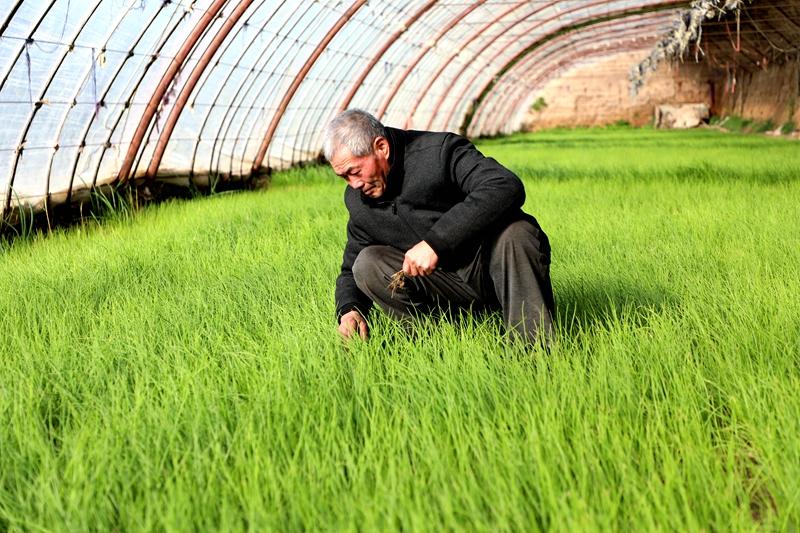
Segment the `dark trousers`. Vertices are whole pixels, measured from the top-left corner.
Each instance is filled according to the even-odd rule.
[[[518,221],[511,224],[498,234],[484,241],[472,261],[455,271],[437,269],[429,276],[405,277],[404,288],[393,291],[389,286],[392,275],[403,268],[404,251],[388,246],[369,246],[361,251],[352,268],[357,286],[389,315],[397,319],[408,319],[418,314],[446,308],[501,310],[509,331],[530,342],[535,342],[541,332],[547,345],[552,335],[553,296],[549,272],[549,245],[542,246],[545,236],[536,226],[526,221]]]

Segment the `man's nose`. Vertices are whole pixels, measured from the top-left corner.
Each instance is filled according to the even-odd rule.
[[[358,179],[352,178],[349,183],[351,187],[357,190],[359,190],[364,187],[364,183],[362,180]]]

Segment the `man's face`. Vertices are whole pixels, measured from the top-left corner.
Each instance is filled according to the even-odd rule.
[[[390,169],[389,162],[389,148],[388,141],[382,137],[378,137],[373,144],[373,153],[361,157],[354,156],[348,148],[342,146],[329,161],[335,173],[347,181],[349,186],[359,191],[366,196],[376,199],[382,196],[386,190],[387,184],[387,178]]]

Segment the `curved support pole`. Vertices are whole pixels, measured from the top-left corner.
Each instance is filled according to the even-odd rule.
[[[286,41],[286,37],[281,36],[282,41],[274,50],[270,51],[270,61],[277,56],[277,63],[271,64],[269,72],[263,72],[268,75],[254,78],[248,89],[247,96],[254,92],[252,105],[245,110],[244,119],[237,123],[236,132],[232,136],[227,133],[236,121],[236,113],[232,116],[225,131],[217,159],[217,172],[219,172],[225,139],[230,139],[234,142],[231,151],[231,158],[235,157],[236,151],[240,149],[242,155],[239,159],[239,175],[244,176],[246,166],[250,168],[246,171],[252,175],[254,158],[245,165],[245,161],[250,148],[250,142],[254,139],[264,140],[264,134],[255,132],[266,132],[266,128],[262,128],[260,118],[273,109],[280,102],[274,102],[281,94],[280,86],[283,73],[289,71],[290,66],[299,62],[302,49],[298,47],[290,53],[286,52],[280,53],[280,47]],[[297,39],[304,42],[309,43],[314,35],[319,35],[325,27],[325,17],[316,16],[309,23],[308,12],[303,10],[303,4],[294,2],[300,15],[292,24],[291,28],[285,35],[290,35],[296,28],[300,28]],[[233,169],[233,159],[231,159],[231,169]],[[250,128],[245,126],[250,121]],[[255,120],[251,120],[252,116],[256,116]],[[239,141],[243,141],[239,149]],[[292,78],[287,73],[286,78]]]
[[[621,17],[652,12],[685,4],[682,0],[666,0],[643,7],[624,8],[604,13],[601,17],[587,18],[567,25],[536,41],[518,53],[503,65],[491,79],[487,82],[479,93],[471,113],[467,114],[461,128],[462,132],[468,130],[475,115],[481,108],[486,97],[490,93],[500,76],[533,51],[545,43],[566,32],[601,23]],[[593,3],[559,13],[559,16],[595,5],[600,5],[606,2],[593,2]]]
[[[441,108],[445,98],[451,93],[453,88],[469,66],[485,51],[509,31],[533,16],[558,3],[558,0],[551,0],[551,1],[535,9],[500,32],[481,47],[481,49],[473,55],[471,60],[465,62],[443,91],[432,109],[436,110]],[[454,114],[459,102],[452,106],[443,123],[443,129],[447,129],[453,114]],[[511,42],[496,53],[490,60],[486,62],[487,67],[497,57],[505,51],[507,47],[515,43]],[[473,83],[484,69],[477,69],[475,74],[466,85],[467,88],[471,87]],[[432,113],[425,128],[430,130],[436,114]]]
[[[118,181],[123,182],[129,179],[129,175],[148,128],[158,108],[159,104],[169,88],[177,74],[193,48],[221,10],[227,0],[215,0],[203,15],[189,36],[184,42],[162,77],[147,105],[136,129],[122,165],[118,173]]]
[[[4,34],[11,21],[22,4],[24,0],[17,0],[17,2],[14,6],[10,11],[3,23],[0,27],[0,35]]]
[[[503,95],[497,98],[492,110],[487,114],[495,120],[487,125],[487,131],[499,132],[503,126],[509,123],[524,101],[531,98],[532,90],[547,80],[560,69],[568,68],[583,57],[591,57],[620,52],[630,52],[651,46],[660,37],[658,30],[666,20],[663,14],[658,17],[646,16],[636,20],[636,27],[630,28],[610,27],[586,37],[549,50],[544,56],[536,55],[524,65],[521,73],[515,76],[515,80],[499,80],[498,85],[505,84],[508,88]],[[570,47],[574,53],[565,58],[560,56],[553,66],[552,61],[542,64],[541,60],[553,56],[559,56],[567,53]],[[589,39],[592,48],[586,50]],[[534,75],[533,82],[528,81]],[[624,44],[624,49],[618,48]]]
[[[547,59],[570,47],[574,49],[578,45],[588,41],[597,44],[598,38],[603,38],[604,42],[613,37],[621,38],[629,36],[630,32],[648,33],[653,30],[668,17],[663,11],[638,16],[604,22],[591,27],[589,31],[581,31],[576,36],[576,31],[564,32],[546,42],[507,71],[498,79],[495,87],[504,87],[507,91],[520,92],[528,92],[528,88],[519,85],[530,72],[548,66]],[[488,104],[483,107],[483,114],[493,117],[494,122],[501,118],[494,105],[487,114]],[[487,102],[491,100],[495,101],[499,98],[493,93],[487,97]],[[477,113],[473,125],[477,123],[480,117]],[[483,132],[485,128],[481,127],[476,130]],[[522,71],[522,75],[516,75],[517,71]],[[644,22],[647,27],[641,27]]]
[[[146,178],[151,179],[156,175],[165,150],[175,126],[191,94],[200,78],[222,43],[226,39],[234,25],[250,6],[254,0],[240,0],[239,4],[230,15],[215,36],[192,71],[174,104],[159,137],[154,153],[146,172]]]
[[[450,66],[452,61],[474,41],[481,36],[496,23],[504,18],[514,11],[528,4],[528,0],[524,0],[513,5],[505,10],[485,24],[470,37],[467,41],[459,44],[446,60],[440,62],[440,66],[430,78],[423,88],[417,91],[417,95],[412,105],[409,106],[405,122],[405,129],[411,128],[413,118],[418,108],[430,89],[445,69]]]
[[[340,112],[346,110],[355,96],[365,79],[391,46],[420,18],[436,4],[438,0],[431,0],[422,6],[402,25],[400,29],[390,36],[379,51],[375,55],[368,65],[364,69],[361,74],[352,85],[339,108]]]
[[[273,117],[252,165],[252,173],[258,173],[272,138],[292,98],[310,70],[324,50],[338,32],[366,2],[368,0],[356,0],[351,6],[340,18],[337,22],[328,32],[323,38],[296,76],[280,103],[276,112]]]
[[[380,120],[384,115],[386,110],[409,75],[432,47],[451,29],[468,15],[488,0],[478,0],[475,4],[471,5],[460,13],[443,27],[437,33],[419,52],[412,62],[406,68],[403,73],[393,86],[383,101],[375,116]]]

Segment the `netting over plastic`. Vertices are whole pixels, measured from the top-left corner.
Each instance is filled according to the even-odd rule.
[[[233,179],[315,158],[320,151],[322,127],[340,109],[359,106],[376,114],[389,126],[458,131],[474,136],[518,130],[537,87],[571,66],[624,50],[648,50],[669,28],[683,0],[506,0],[326,1],[292,2],[281,0],[0,0],[0,205],[4,214],[20,203],[37,209],[71,200],[81,190],[138,177],[175,176],[201,185],[217,179]]]

